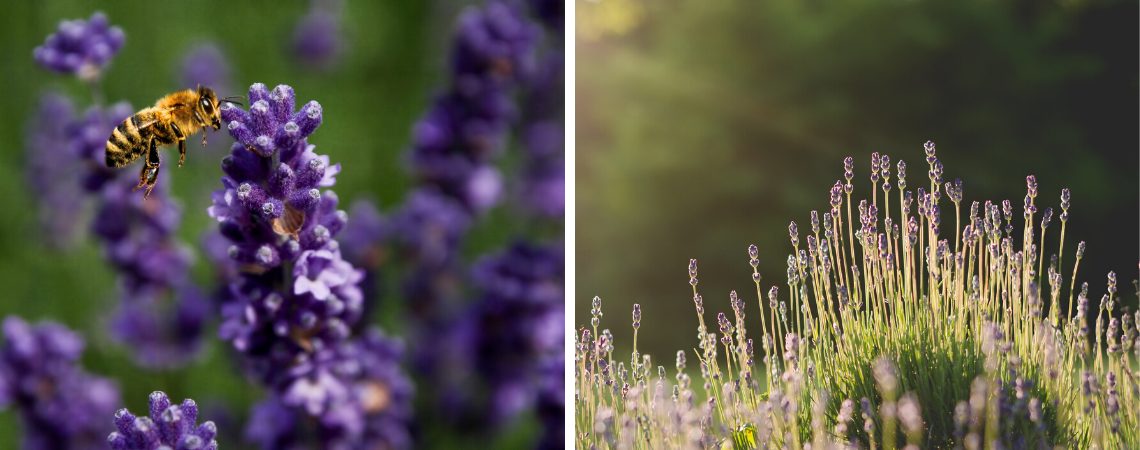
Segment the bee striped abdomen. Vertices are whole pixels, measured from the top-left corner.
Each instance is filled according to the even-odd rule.
[[[118,167],[126,165],[138,158],[147,150],[147,143],[150,133],[140,131],[139,126],[145,126],[150,115],[144,111],[128,118],[118,125],[107,142],[105,150],[105,162],[108,167]]]

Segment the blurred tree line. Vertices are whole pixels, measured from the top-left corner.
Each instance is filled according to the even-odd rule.
[[[1071,272],[1077,241],[1089,243],[1077,280],[1089,283],[1091,300],[1105,293],[1107,272],[1116,271],[1123,283],[1136,278],[1140,242],[1137,125],[1136,1],[812,1],[758,2],[749,0],[577,1],[577,238],[576,327],[589,324],[589,301],[595,294],[603,299],[603,328],[613,329],[619,354],[629,355],[631,304],[640,302],[644,315],[638,337],[639,351],[671,369],[677,349],[693,357],[697,327],[685,266],[696,257],[708,321],[729,308],[728,293],[736,289],[747,302],[758,339],[757,305],[746,249],[750,243],[759,246],[763,291],[776,284],[787,299],[786,258],[792,252],[787,229],[791,220],[810,232],[809,211],[828,209],[828,189],[843,176],[842,159],[855,157],[854,201],[869,197],[871,152],[890,155],[893,186],[900,158],[908,163],[908,190],[929,184],[921,144],[934,141],[948,182],[960,177],[964,186],[963,219],[971,201],[1011,200],[1019,224],[1026,175],[1035,174],[1039,184],[1038,208],[1058,208],[1061,188],[1073,191],[1062,267]],[[943,238],[950,238],[955,226],[952,205],[943,197]],[[1047,236],[1046,258],[1057,251],[1057,218]],[[1137,300],[1131,287],[1121,287],[1125,305],[1135,311]],[[891,213],[898,221],[897,186]]]

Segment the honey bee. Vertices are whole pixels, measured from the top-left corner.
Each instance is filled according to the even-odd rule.
[[[105,160],[107,167],[120,167],[128,164],[147,153],[135,190],[146,185],[144,200],[148,197],[156,182],[161,163],[157,148],[166,145],[177,144],[180,152],[179,167],[183,164],[186,152],[185,143],[186,138],[201,130],[203,147],[206,145],[206,128],[211,127],[216,131],[221,125],[219,106],[221,102],[241,103],[230,100],[241,96],[223,98],[219,100],[211,88],[199,85],[197,90],[188,89],[170,94],[158,100],[155,106],[141,110],[118,125],[106,143]]]

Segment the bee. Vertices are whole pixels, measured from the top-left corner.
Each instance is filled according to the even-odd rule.
[[[206,128],[211,127],[216,131],[221,125],[219,106],[221,102],[241,103],[230,100],[241,96],[223,98],[219,100],[211,88],[199,85],[197,90],[189,89],[173,93],[158,100],[155,106],[141,110],[118,125],[107,141],[105,149],[105,164],[112,168],[127,165],[147,153],[139,177],[139,183],[135,189],[145,186],[144,200],[148,197],[156,182],[161,163],[158,151],[159,146],[177,144],[180,153],[179,168],[184,162],[186,152],[185,143],[186,138],[201,130],[203,147],[206,145]]]

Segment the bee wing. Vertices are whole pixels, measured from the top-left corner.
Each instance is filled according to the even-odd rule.
[[[154,120],[151,121],[146,123],[138,127],[139,130],[141,130],[152,125],[157,122]]]

